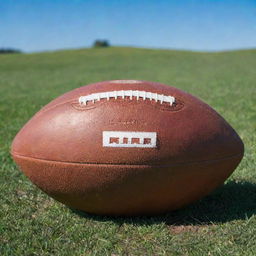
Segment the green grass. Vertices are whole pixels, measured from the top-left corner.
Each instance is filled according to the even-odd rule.
[[[73,255],[215,255],[255,255],[256,251],[256,125],[256,50],[213,53],[199,53],[183,51],[154,50],[126,48],[105,48],[54,52],[50,53],[0,55],[0,255]],[[164,215],[150,218],[115,218],[97,217],[74,211],[53,200],[36,188],[16,167],[9,154],[9,147],[14,136],[30,117],[49,101],[65,92],[89,83],[114,79],[138,79],[162,82],[180,88],[201,98],[219,112],[237,131],[245,143],[245,155],[243,160],[226,184],[210,195],[198,202],[181,210]]]

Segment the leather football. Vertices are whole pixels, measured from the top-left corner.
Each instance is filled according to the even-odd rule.
[[[234,170],[242,159],[244,148],[241,139],[230,125],[215,111],[211,107],[195,97],[176,88],[158,83],[134,80],[114,80],[87,85],[69,92],[57,98],[44,107],[29,120],[16,136],[12,144],[11,153],[15,162],[30,180],[50,196],[72,208],[95,214],[106,215],[121,215],[125,216],[158,214],[177,209],[203,197],[225,181]]]

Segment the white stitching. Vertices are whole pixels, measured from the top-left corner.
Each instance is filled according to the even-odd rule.
[[[124,84],[129,84],[142,83],[142,81],[138,80],[113,80],[109,82],[112,83],[116,83],[121,84],[119,83]]]
[[[107,92],[95,93],[88,95],[79,97],[79,103],[82,104],[87,105],[87,102],[91,101],[95,104],[95,101],[100,101],[101,99],[105,99],[110,100],[108,99],[113,98],[118,99],[116,98],[120,97],[123,99],[128,96],[132,101],[133,97],[138,100],[141,98],[144,100],[148,99],[152,101],[153,100],[158,101],[162,104],[163,102],[168,103],[171,105],[175,102],[175,98],[172,96],[161,95],[159,94],[150,92],[134,90],[129,90],[125,91],[124,90],[120,91],[111,91]]]

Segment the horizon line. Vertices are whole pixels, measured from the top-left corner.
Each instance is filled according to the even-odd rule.
[[[13,53],[9,53],[12,54],[31,54],[50,53],[66,51],[73,51],[82,50],[97,49],[118,48],[125,48],[150,50],[169,51],[191,52],[198,53],[215,53],[230,52],[245,51],[256,50],[256,45],[255,47],[235,48],[228,48],[220,50],[198,50],[186,48],[182,48],[162,47],[149,47],[130,45],[109,45],[111,46],[103,47],[96,47],[92,46],[84,47],[71,47],[63,48],[49,49],[33,51],[24,51],[21,49],[14,47],[0,47],[0,50],[14,50],[19,51],[21,52]],[[6,55],[4,54],[0,54],[1,55]]]

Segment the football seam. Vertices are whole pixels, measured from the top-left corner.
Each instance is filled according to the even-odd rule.
[[[106,163],[86,162],[76,162],[68,161],[50,160],[33,157],[26,156],[19,154],[15,154],[14,152],[10,152],[13,157],[27,158],[26,159],[42,161],[60,163],[66,164],[83,165],[90,165],[105,166],[103,165],[112,166],[118,166],[137,167],[162,167],[164,168],[173,166],[186,165],[190,165],[204,163],[211,163],[234,158],[243,156],[243,152],[236,154],[234,154],[230,156],[219,158],[207,160],[194,161],[186,162],[179,162],[171,164],[162,164],[158,165],[150,164],[135,164],[115,163]]]
[[[80,104],[83,108],[87,105],[80,102],[84,101],[80,99],[88,96],[81,96],[81,95],[77,97],[73,97],[72,99],[59,103],[57,103],[49,107],[47,107],[48,104],[44,107],[39,110],[40,111],[36,113],[35,116],[40,115],[43,113],[48,112],[48,111],[60,106],[67,104],[69,104],[73,106],[74,107],[73,105],[78,103],[79,106]],[[152,101],[155,100],[156,104],[159,100],[162,105],[165,102],[169,102],[170,106],[172,107],[174,103],[183,104],[182,101],[178,101],[178,99],[173,96],[167,96],[162,94],[147,92],[145,93],[151,93],[152,95]],[[157,100],[153,99],[153,95],[156,94],[164,97],[171,98],[166,101],[165,101],[162,99],[160,98]],[[151,99],[149,97],[148,94],[146,99]],[[181,110],[179,109],[175,110],[177,111]],[[136,91],[138,90],[134,91],[132,92],[138,92]],[[124,91],[124,92],[128,92],[129,91]],[[51,101],[49,104],[52,103]],[[163,100],[162,103],[161,100]],[[76,106],[75,109],[77,109]],[[128,90],[130,91],[132,90]],[[99,92],[98,94],[100,94]],[[93,95],[92,93],[91,95]],[[96,93],[95,94],[96,96]],[[126,98],[126,95],[125,96]],[[129,96],[130,98],[130,95]]]
[[[144,100],[148,100],[162,103],[168,103],[172,106],[175,102],[175,98],[173,96],[163,95],[165,94],[153,93],[148,91],[134,90],[119,90],[117,91],[108,91],[90,94],[85,96],[80,96],[78,100],[80,104],[85,105],[87,105],[87,102],[91,102],[90,101],[94,103],[103,99],[107,99],[108,101],[112,98],[117,99],[121,97],[123,99],[128,96],[130,100],[136,99],[137,101],[141,98]]]

